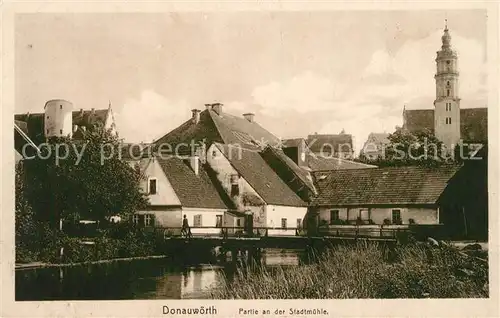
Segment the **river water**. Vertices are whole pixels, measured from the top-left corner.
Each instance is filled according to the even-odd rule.
[[[16,301],[27,300],[108,300],[131,299],[168,299],[209,298],[211,289],[224,280],[230,281],[235,269],[235,265],[228,262],[222,262],[211,264],[173,265],[166,259],[159,259],[124,261],[119,261],[105,264],[81,265],[59,268],[45,268],[16,270],[15,285]],[[267,249],[262,256],[262,264],[268,267],[283,266],[300,266],[304,263],[305,255],[301,250],[281,250]]]

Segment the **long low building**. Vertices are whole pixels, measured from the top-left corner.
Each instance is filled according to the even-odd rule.
[[[321,172],[314,172],[315,179],[319,194],[313,201],[312,208],[316,213],[319,224],[326,227],[340,225],[417,225],[432,225],[443,224],[459,232],[463,231],[464,223],[464,219],[479,219],[484,212],[477,211],[477,207],[467,205],[460,199],[471,176],[469,166],[459,165],[451,165],[434,168],[420,167],[391,167],[367,169],[340,170]],[[475,179],[486,179],[476,174]],[[471,191],[482,191],[478,188],[468,190]]]

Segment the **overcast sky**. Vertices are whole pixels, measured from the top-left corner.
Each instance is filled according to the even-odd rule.
[[[189,118],[192,108],[204,109],[204,103],[216,101],[224,103],[225,111],[238,115],[254,111],[256,121],[279,137],[302,137],[314,133],[338,133],[343,129],[354,136],[358,150],[370,132],[393,132],[395,125],[401,125],[403,104],[408,108],[432,108],[435,94],[434,76],[436,51],[440,49],[444,22],[447,17],[453,45],[459,55],[461,107],[485,107],[487,98],[486,87],[486,11],[369,11],[204,13],[58,14],[23,14],[16,17],[16,112],[42,112],[45,101],[59,97],[72,101],[77,109],[106,108],[110,99],[120,135],[130,142],[150,141],[163,135]]]

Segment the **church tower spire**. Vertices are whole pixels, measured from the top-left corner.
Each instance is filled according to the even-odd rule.
[[[451,150],[453,146],[459,143],[460,139],[460,101],[458,89],[459,82],[458,61],[457,53],[452,49],[451,42],[451,36],[449,32],[447,20],[445,20],[445,25],[444,32],[441,38],[442,42],[441,50],[437,52],[436,63],[437,70],[435,75],[436,89],[436,98],[434,102],[435,109],[434,114],[434,128],[435,136],[447,146]]]

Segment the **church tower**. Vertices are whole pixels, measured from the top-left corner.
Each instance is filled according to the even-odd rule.
[[[437,70],[435,77],[436,87],[436,98],[434,102],[435,109],[434,112],[434,126],[435,136],[447,146],[451,151],[451,147],[459,143],[460,139],[460,101],[458,89],[459,82],[458,81],[459,77],[457,61],[457,53],[451,47],[451,37],[446,23],[442,40],[442,45],[441,50],[437,52],[436,62]]]

